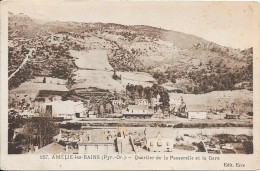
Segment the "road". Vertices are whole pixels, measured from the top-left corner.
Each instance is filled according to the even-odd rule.
[[[32,54],[32,50],[30,50],[28,54],[27,53],[26,57],[21,64],[16,70],[16,71],[11,74],[8,79],[9,80],[23,67],[27,62],[29,59],[29,58]]]
[[[81,128],[92,129],[101,129],[99,128],[105,129],[111,127],[115,128],[120,127],[128,127],[126,128],[133,127],[139,128],[142,127],[165,128],[177,128],[188,129],[193,128],[190,130],[197,128],[204,128],[205,131],[208,128],[218,128],[218,129],[222,128],[226,130],[236,131],[238,128],[245,128],[252,129],[252,119],[251,121],[247,120],[248,121],[240,120],[214,120],[195,120],[184,123],[185,122],[170,120],[172,121],[165,121],[167,120],[162,121],[158,120],[157,121],[153,120],[143,119],[144,120],[139,119],[133,120],[122,120],[116,119],[112,120],[98,119],[91,119],[83,120],[79,118],[76,119],[78,120],[70,120],[59,122],[58,123],[63,125],[65,124],[72,123],[79,124],[83,127]],[[231,129],[229,128],[236,127],[237,129]]]

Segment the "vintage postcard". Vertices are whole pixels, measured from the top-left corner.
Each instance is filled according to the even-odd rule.
[[[218,2],[132,1],[13,1],[1,1],[1,166],[1,170],[213,170],[260,170],[260,128],[260,114],[259,35],[259,2]]]

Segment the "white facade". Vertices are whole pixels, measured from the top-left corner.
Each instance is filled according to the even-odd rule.
[[[160,133],[158,133],[157,137],[147,137],[145,143],[148,151],[155,152],[168,152],[172,151],[174,147],[175,139],[172,137],[162,137]]]
[[[207,111],[189,111],[188,114],[188,119],[207,119]]]
[[[43,105],[41,107],[40,113],[44,114],[48,114],[52,116],[53,117],[62,117],[65,119],[72,119],[76,117],[76,114],[80,116],[81,116],[85,115],[86,111],[83,102],[64,101],[63,101],[53,101],[55,102],[41,104]]]
[[[151,98],[151,105],[152,107],[159,106],[161,104],[160,99],[160,95],[159,94],[155,97],[157,98]]]
[[[234,150],[234,148],[232,144],[228,143],[224,144],[226,145],[221,146],[222,149]]]
[[[43,83],[44,80],[46,84],[52,84],[65,85],[67,81],[63,79],[54,78],[50,77],[35,77],[32,81],[35,83]]]
[[[115,105],[122,105],[123,103],[123,101],[121,100],[112,100],[112,104]]]
[[[81,154],[104,154],[111,153],[115,152],[114,140],[112,139],[112,135],[108,133],[105,131],[98,130],[96,131],[87,133],[87,132],[80,136],[80,140],[78,143],[78,153]]]
[[[129,105],[126,110],[124,110],[123,109],[122,114],[129,115],[144,115],[151,114],[151,116],[154,112],[152,110],[148,110],[148,106],[142,105]]]
[[[88,113],[88,117],[91,118],[97,118],[95,112],[93,111],[89,111]]]
[[[81,154],[104,154],[113,153],[115,148],[113,144],[111,143],[98,143],[94,144],[88,143],[79,143],[78,146],[78,153]]]
[[[135,101],[135,105],[148,105],[149,104],[148,99],[136,99]]]

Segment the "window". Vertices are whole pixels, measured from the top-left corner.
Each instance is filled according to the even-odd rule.
[[[151,146],[153,146],[153,142],[151,140],[150,145]]]
[[[159,140],[158,139],[157,146],[162,146],[162,142],[163,141]]]
[[[165,145],[170,146],[170,143],[168,142],[165,143],[167,144]]]
[[[87,150],[87,145],[84,145],[85,149],[86,152]]]

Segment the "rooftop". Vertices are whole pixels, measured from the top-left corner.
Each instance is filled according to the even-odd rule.
[[[148,108],[148,106],[146,105],[129,105],[128,108],[130,110],[147,110]]]
[[[159,133],[161,137],[164,138],[173,138],[175,137],[174,132],[169,132],[169,130],[162,129],[158,130],[150,129],[148,128],[144,130],[145,134],[146,134],[146,138],[154,138],[158,137]]]
[[[112,135],[105,132],[106,131],[100,130],[91,130],[91,131],[84,133],[81,137],[81,141],[77,144],[112,144],[113,142]]]
[[[201,105],[197,104],[198,105],[188,105],[187,107],[187,111],[197,111],[198,112],[203,111],[207,111],[208,110],[206,106],[205,105]]]
[[[48,103],[45,104],[48,105],[61,105],[68,106],[66,105],[70,106],[68,105],[75,105],[73,106],[78,105],[84,103],[80,101],[76,102],[70,100],[64,101],[58,100],[60,101],[55,101]]]
[[[61,154],[68,153],[70,152],[66,151],[66,148],[63,146],[57,143],[53,142],[53,143],[47,145],[41,148],[36,152],[33,154],[58,154],[63,153]]]
[[[67,93],[66,91],[62,91],[50,90],[39,90],[38,95],[37,93],[37,98],[41,98],[48,97],[51,95],[62,96]]]

